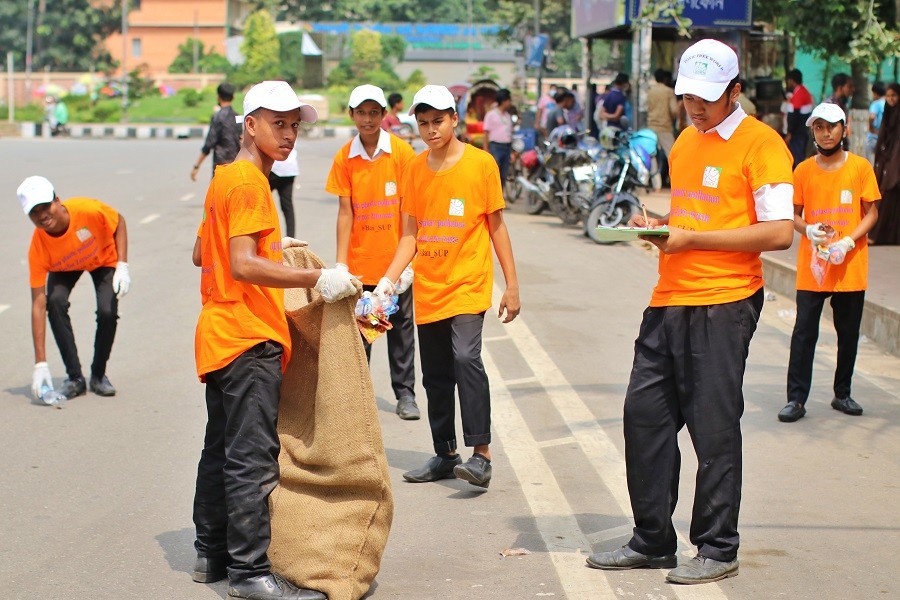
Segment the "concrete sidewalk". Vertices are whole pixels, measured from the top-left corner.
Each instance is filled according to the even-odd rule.
[[[900,270],[900,246],[869,246],[869,279],[861,331],[866,336],[892,354],[900,355],[900,279],[897,275]],[[788,250],[762,253],[766,289],[793,298],[795,294],[796,258],[800,236],[796,233],[794,243]],[[668,189],[644,194],[638,197],[646,204],[648,211],[656,215],[668,214],[670,207]],[[830,308],[826,302],[825,316],[831,320]]]
[[[208,129],[207,125],[137,123],[118,123],[90,124],[68,123],[69,138],[153,139],[172,139],[205,138]],[[336,137],[348,139],[356,133],[355,127],[342,125],[336,126],[321,124],[303,130],[308,138]],[[21,122],[17,130],[18,136],[24,138],[51,138],[49,129],[45,123]]]

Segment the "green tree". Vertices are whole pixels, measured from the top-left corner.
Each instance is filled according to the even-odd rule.
[[[381,36],[377,31],[362,29],[353,33],[351,39],[351,71],[354,77],[358,79],[364,78],[367,74],[379,68],[384,59],[381,41]]]
[[[270,12],[266,10],[259,10],[250,15],[245,21],[244,39],[240,49],[246,61],[237,68],[233,78],[237,85],[242,86],[268,79],[276,79],[281,75],[280,56],[280,45]]]
[[[281,73],[280,78],[292,84],[302,81],[303,77],[305,62],[302,52],[302,46],[303,32],[289,32],[279,35],[280,47],[280,63]]]
[[[318,2],[310,2],[306,0],[284,0],[277,2],[279,18],[294,21],[408,22],[417,23],[421,22],[466,23],[469,19],[468,2],[446,2],[424,3],[419,0],[325,0]],[[499,4],[498,0],[471,0],[471,21],[476,23],[497,22],[494,14]],[[258,3],[267,0],[254,0]]]
[[[168,68],[168,73],[190,73],[194,71],[194,49],[196,45],[199,72],[208,73],[226,73],[230,66],[226,58],[211,48],[207,50],[203,42],[194,38],[188,38],[184,43],[178,45],[178,54]]]
[[[33,2],[33,37],[32,70],[75,71],[106,70],[112,67],[115,62],[110,54],[102,45],[102,40],[120,28],[121,14],[119,7],[93,6],[89,0],[55,0],[51,2]],[[28,1],[5,1],[0,3],[0,54],[5,58],[7,52],[12,52],[17,70],[25,70]]]

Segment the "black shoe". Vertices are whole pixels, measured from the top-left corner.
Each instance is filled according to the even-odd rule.
[[[479,487],[488,488],[491,480],[492,470],[491,462],[481,454],[475,453],[466,463],[455,466],[453,472],[456,477]]]
[[[224,579],[227,575],[227,567],[230,562],[230,558],[227,554],[222,556],[210,557],[197,556],[192,576],[193,581],[200,583],[212,583]]]
[[[429,459],[422,468],[406,472],[402,475],[406,481],[417,483],[424,482],[431,482],[447,478],[454,478],[454,467],[461,464],[461,457],[457,454],[451,459],[447,459],[440,456],[435,456]]]
[[[613,551],[601,552],[590,555],[586,561],[589,567],[606,570],[622,570],[640,568],[672,568],[677,566],[677,559],[674,554],[659,556],[651,556],[642,554],[635,551],[627,545]]]
[[[98,379],[98,378],[92,376],[90,380],[90,390],[100,396],[105,396],[107,397],[116,395],[116,390],[105,375]]]
[[[405,396],[398,399],[396,410],[397,415],[404,420],[420,420],[420,411],[414,398],[409,396]]]
[[[779,421],[784,422],[795,422],[804,416],[806,412],[804,405],[797,401],[790,401],[778,414]]]
[[[230,585],[227,596],[228,600],[327,600],[327,596],[319,591],[300,588],[295,586],[277,574],[269,574],[241,580]]]
[[[737,559],[727,562],[718,561],[698,555],[688,563],[678,567],[667,574],[666,580],[673,583],[686,584],[698,584],[714,582],[730,577],[738,576],[739,571],[739,564]]]
[[[861,415],[863,411],[862,407],[851,398],[849,397],[841,399],[836,397],[832,400],[831,405],[834,409],[842,412],[848,415],[857,416]]]
[[[59,391],[69,399],[86,394],[86,384],[83,377],[79,377],[75,379],[67,378],[63,383]]]

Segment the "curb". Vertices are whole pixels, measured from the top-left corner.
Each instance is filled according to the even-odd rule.
[[[202,125],[158,125],[136,124],[69,124],[69,138],[126,139],[202,139],[206,137],[208,126]],[[325,126],[314,126],[304,130],[304,136],[312,139],[340,137],[348,139],[357,133],[354,126]],[[27,139],[42,138],[51,138],[49,130],[45,123],[21,122],[18,131],[19,137]]]

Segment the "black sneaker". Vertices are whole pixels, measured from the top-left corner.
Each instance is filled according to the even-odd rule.
[[[778,414],[779,421],[784,422],[795,422],[804,416],[806,412],[804,405],[797,401],[790,401]]]
[[[192,575],[193,581],[200,583],[212,583],[224,579],[227,575],[227,567],[230,563],[230,557],[227,555],[211,557],[198,556],[195,563]]]
[[[63,383],[59,391],[61,394],[65,395],[68,400],[86,394],[86,384],[83,377],[79,377],[75,379],[67,378]]]
[[[491,480],[492,470],[491,462],[484,456],[476,452],[466,463],[455,466],[453,472],[456,477],[479,487],[488,488]]]
[[[327,596],[319,591],[296,587],[278,574],[269,574],[241,580],[230,585],[227,596],[228,600],[327,600]]]
[[[429,459],[428,461],[422,468],[409,471],[403,474],[404,480],[415,483],[431,482],[454,477],[454,467],[461,464],[461,457],[455,454],[451,460],[440,456],[435,456]]]
[[[833,398],[831,405],[834,409],[842,412],[848,415],[857,416],[861,415],[863,411],[862,407],[851,398],[849,396],[846,398]]]
[[[107,397],[116,395],[116,390],[105,375],[98,379],[98,378],[92,376],[90,382],[90,390],[94,393],[100,396],[105,396]]]
[[[420,411],[414,398],[409,396],[405,396],[398,399],[396,410],[397,415],[404,420],[420,420]]]

